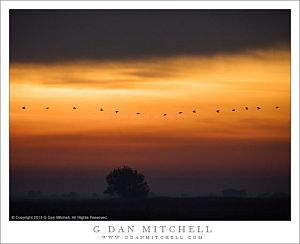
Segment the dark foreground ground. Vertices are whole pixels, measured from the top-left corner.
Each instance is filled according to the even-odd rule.
[[[212,197],[182,198],[177,198],[159,197],[161,198],[137,199],[133,200],[115,199],[75,200],[10,200],[10,220],[99,220],[103,221],[108,220],[290,220],[291,215],[290,204],[290,198],[234,198]],[[92,215],[99,219],[91,219]]]

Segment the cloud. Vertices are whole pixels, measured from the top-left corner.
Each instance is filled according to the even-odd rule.
[[[227,53],[233,53],[255,48],[265,48],[276,44],[290,46],[290,10],[183,10],[178,10],[10,10],[10,57],[12,61],[31,62],[51,62],[90,59],[88,60],[122,60],[141,59],[152,57],[172,57],[180,55],[207,55]]]
[[[126,62],[127,63],[119,62],[107,63],[103,62],[89,61],[48,64],[36,64],[12,63],[10,69],[12,83],[19,83],[43,85],[57,87],[57,86],[82,87],[109,88],[107,89],[120,88],[132,88],[139,87],[139,84],[158,81],[167,81],[167,80],[177,76],[177,72],[171,60],[166,60],[166,61],[158,59],[154,65],[151,60],[145,60]]]
[[[287,74],[290,66],[290,52],[286,49],[280,50],[268,49],[266,50],[254,50],[249,52],[232,55],[200,56],[178,56],[171,58],[153,58],[123,61],[122,60],[105,62],[106,61],[95,61],[91,60],[72,62],[50,63],[11,63],[10,70],[11,84],[27,84],[53,87],[72,88],[117,89],[150,89],[162,90],[175,88],[184,89],[194,89],[209,85],[219,88],[221,87],[231,89],[240,83],[246,86],[250,89],[262,89],[263,85],[266,89],[282,90],[282,86],[275,85],[270,88],[269,83],[286,77],[282,76]]]

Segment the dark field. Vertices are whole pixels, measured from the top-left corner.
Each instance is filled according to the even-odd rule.
[[[47,199],[39,200],[10,200],[10,220],[18,220],[19,216],[38,216],[27,220],[60,220],[54,216],[70,216],[70,219],[63,220],[90,220],[89,216],[102,216],[106,220],[290,220],[291,213],[290,204],[290,198],[235,198],[213,197],[181,198],[157,197],[158,198],[138,199],[102,199],[80,200],[51,200]],[[87,216],[86,219],[79,218],[76,216]]]

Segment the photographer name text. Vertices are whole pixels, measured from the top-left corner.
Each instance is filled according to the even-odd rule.
[[[127,234],[141,233],[154,234],[164,234],[185,233],[191,234],[193,233],[197,233],[201,234],[206,233],[212,233],[212,228],[208,225],[204,226],[196,225],[141,225],[137,225],[115,226],[111,225],[100,227],[102,226],[97,225],[93,227],[93,232],[97,233],[122,234],[122,233]]]

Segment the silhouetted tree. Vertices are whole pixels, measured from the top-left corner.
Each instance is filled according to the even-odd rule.
[[[108,186],[104,193],[107,194],[115,196],[116,195],[120,197],[129,198],[142,197],[146,197],[148,194],[150,189],[145,179],[144,175],[129,167],[125,166],[124,167],[115,169],[109,173],[106,177],[106,179]]]

